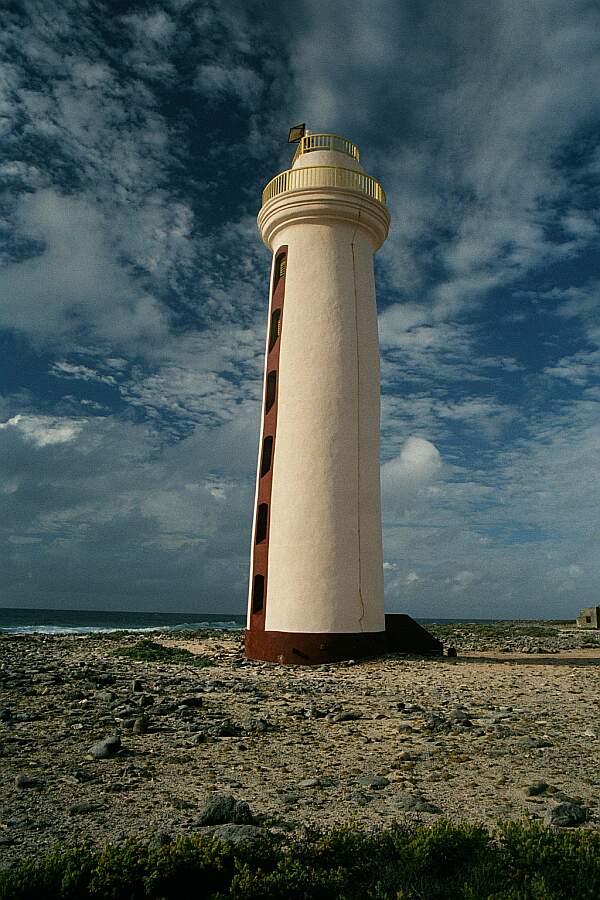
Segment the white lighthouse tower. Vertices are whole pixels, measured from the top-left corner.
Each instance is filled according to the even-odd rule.
[[[307,134],[301,137],[291,168],[276,176],[265,188],[258,223],[261,238],[273,253],[261,431],[253,534],[246,653],[251,658],[288,663],[322,663],[385,650],[379,444],[380,410],[379,356],[373,258],[387,237],[390,219],[382,186],[362,170],[356,145],[332,134]]]

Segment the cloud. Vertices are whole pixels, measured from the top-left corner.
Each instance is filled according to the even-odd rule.
[[[263,87],[262,80],[258,74],[248,67],[236,66],[229,68],[221,65],[211,64],[204,64],[199,67],[194,82],[194,88],[209,97],[220,98],[229,95],[234,95],[244,104],[250,107],[254,106]]]
[[[79,420],[47,416],[17,414],[5,422],[0,424],[0,429],[13,429],[19,432],[28,441],[37,447],[45,447],[49,445],[62,444],[73,441],[85,425],[85,420]]]
[[[399,456],[389,461],[382,466],[382,479],[384,483],[392,486],[424,481],[430,481],[439,471],[442,465],[440,453],[435,446],[429,441],[419,437],[409,437],[406,441]]]
[[[95,381],[111,385],[115,385],[117,382],[113,375],[106,375],[93,370],[86,366],[73,364],[63,361],[57,361],[52,366],[50,374],[63,378],[87,381]]]
[[[7,605],[30,602],[29,598],[44,597],[50,605],[67,608],[171,608],[187,610],[238,612],[243,608],[247,576],[254,474],[247,469],[250,457],[254,468],[258,440],[256,416],[241,415],[222,429],[199,429],[174,445],[163,442],[151,428],[105,417],[82,419],[18,415],[0,426],[0,489],[3,494],[1,533],[6,539],[2,556],[3,598]]]
[[[151,345],[165,338],[168,326],[165,313],[155,299],[143,290],[119,264],[99,210],[83,199],[61,195],[48,189],[27,196],[22,200],[19,211],[18,226],[23,234],[39,242],[43,249],[34,255],[6,266],[0,274],[0,293],[7,299],[0,308],[0,325],[20,329],[34,338],[56,340],[81,333],[85,329],[92,329],[95,335],[116,345],[130,346],[146,342]]]
[[[382,253],[391,288],[406,300],[417,290],[433,303],[437,318],[445,319],[480,302],[493,288],[508,284],[550,260],[579,253],[595,235],[587,213],[575,204],[564,217],[564,199],[579,172],[565,164],[565,148],[598,118],[594,86],[600,77],[599,10],[584,0],[565,6],[556,0],[531,6],[512,1],[475,10],[469,0],[449,6],[439,0],[417,14],[413,4],[356,3],[350,8],[337,2],[325,4],[305,0],[300,16],[295,9],[297,53],[292,57],[297,87],[293,105],[314,129],[335,130],[371,147],[366,169],[381,177],[391,205],[393,228]],[[569,233],[561,240],[552,226],[562,221]]]

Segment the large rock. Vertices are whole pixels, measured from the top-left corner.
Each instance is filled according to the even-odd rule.
[[[104,759],[113,757],[121,750],[121,737],[117,734],[113,734],[102,739],[91,746],[89,752],[95,759]]]
[[[584,823],[587,818],[587,812],[585,808],[582,804],[575,802],[562,802],[552,809],[549,814],[548,819],[549,824],[561,827],[573,827]]]
[[[261,834],[261,829],[259,826],[247,824],[227,824],[215,827],[212,831],[212,836],[220,839],[229,843],[236,844],[252,840],[256,840]]]
[[[232,795],[220,794],[213,797],[207,804],[200,816],[198,824],[202,826],[231,824],[242,825],[253,825],[255,821],[247,801],[239,800]]]
[[[408,794],[394,797],[394,803],[397,809],[407,812],[440,813],[441,809],[423,798],[416,796]]]
[[[548,793],[549,786],[546,782],[542,781],[538,781],[540,782],[535,782],[529,785],[526,789],[527,796],[534,797],[542,795]]]

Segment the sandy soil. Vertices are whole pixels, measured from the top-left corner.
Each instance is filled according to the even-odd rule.
[[[214,793],[229,793],[247,801],[260,823],[291,830],[306,824],[326,825],[354,817],[366,825],[380,825],[409,814],[431,822],[437,816],[488,823],[527,817],[550,819],[559,802],[574,801],[587,811],[587,827],[600,823],[600,646],[571,646],[584,640],[571,633],[553,653],[507,652],[488,639],[478,648],[460,651],[457,659],[393,657],[328,666],[283,668],[243,660],[239,635],[225,634],[215,637],[155,638],[165,645],[184,647],[213,661],[206,669],[184,664],[140,662],[114,655],[115,650],[135,644],[139,637],[17,636],[0,638],[0,865],[84,837],[101,842],[152,831],[171,835],[201,830],[201,812]],[[118,731],[122,750],[106,759],[96,759],[88,752],[95,741]]]

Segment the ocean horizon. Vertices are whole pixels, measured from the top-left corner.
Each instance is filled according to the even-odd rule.
[[[78,634],[120,631],[137,631],[142,632],[221,629],[226,630],[243,630],[247,616],[241,614],[192,612],[192,611],[171,613],[139,611],[75,610],[8,608],[0,608],[0,634],[25,634],[29,633],[46,634]]]
[[[208,613],[193,611],[167,613],[148,611],[69,610],[21,608],[0,608],[0,634],[79,634],[121,631],[150,632],[222,629],[228,631],[244,630],[247,615],[239,613]],[[465,618],[413,617],[422,624],[490,623],[511,620]]]

